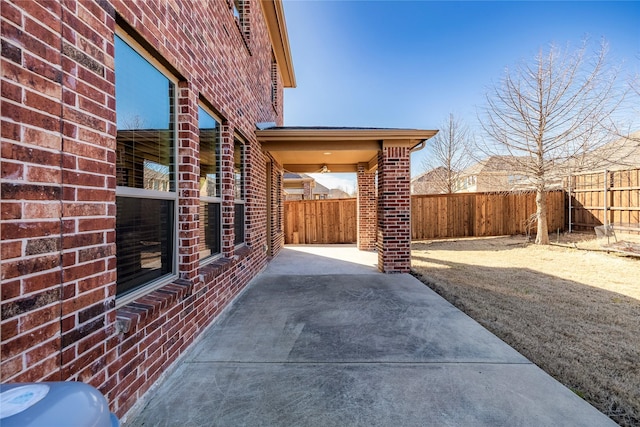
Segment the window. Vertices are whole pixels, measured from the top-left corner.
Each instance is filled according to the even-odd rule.
[[[124,35],[115,36],[116,113],[117,117],[116,186],[117,296],[137,295],[143,286],[153,283],[158,284],[175,274],[175,226],[177,202],[175,162],[175,83],[131,46],[137,46]]]
[[[232,8],[234,17],[239,21],[241,20],[242,1],[240,0],[232,0]]]
[[[244,144],[236,138],[234,141],[234,197],[235,201],[234,216],[234,235],[235,233],[234,243],[236,246],[245,242],[245,212],[244,197],[245,193],[244,182]]]
[[[199,248],[200,258],[204,259],[221,253],[221,190],[220,157],[221,138],[219,122],[210,114],[199,106],[200,160],[200,208],[199,223],[200,237]]]

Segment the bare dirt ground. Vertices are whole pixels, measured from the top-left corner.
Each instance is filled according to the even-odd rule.
[[[625,426],[640,426],[640,257],[628,257],[602,251],[593,234],[573,234],[566,236],[551,236],[551,240],[566,246],[539,246],[528,244],[524,236],[462,239],[414,242],[412,246],[412,266],[415,275],[441,295],[619,424]],[[618,235],[618,239],[640,243],[640,236]]]

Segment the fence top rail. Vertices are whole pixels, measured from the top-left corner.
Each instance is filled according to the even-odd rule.
[[[286,200],[283,202],[288,203],[317,203],[326,202],[333,203],[344,202],[355,201],[358,199],[354,198],[342,198],[340,199],[316,199],[294,200]]]
[[[531,194],[535,194],[537,190],[520,190],[516,191],[500,191],[478,192],[449,193],[429,194],[412,194],[412,197],[428,198],[443,197],[465,197],[474,196],[497,195],[514,195]],[[564,189],[553,189],[545,192],[550,193],[564,192]]]

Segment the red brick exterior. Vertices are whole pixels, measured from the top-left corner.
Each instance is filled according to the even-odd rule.
[[[383,147],[378,156],[378,228],[377,232],[378,268],[384,273],[409,273],[411,265],[411,232],[410,163],[411,148],[407,146],[399,146],[383,143]]]
[[[283,174],[283,170],[272,167],[271,164],[267,164],[267,172],[270,180],[269,191],[269,199],[267,208],[269,221],[267,232],[268,236],[267,248],[269,256],[274,256],[285,244],[284,230],[283,226],[284,222],[284,211]]]
[[[272,51],[259,0],[244,0],[242,23],[233,16],[230,3],[225,0],[207,2],[151,0],[140,2],[112,0],[52,1],[2,0],[1,163],[0,186],[2,295],[1,312],[1,381],[79,380],[91,384],[105,394],[113,411],[122,416],[267,263],[266,243],[274,254],[283,246],[282,210],[276,198],[281,192],[281,169],[261,149],[254,135],[255,123],[272,121],[282,126],[282,104],[272,102]],[[116,144],[114,34],[119,25],[178,78],[178,277],[171,283],[124,306],[116,308]],[[201,266],[198,253],[199,219],[198,103],[201,98],[223,118],[223,226],[222,259]],[[236,249],[233,243],[233,142],[236,132],[246,141],[246,245]],[[267,228],[267,197],[271,198],[273,214]],[[278,80],[275,100],[282,100],[282,81]],[[267,196],[268,168],[274,185]]]
[[[304,181],[303,184],[303,193],[302,200],[313,200],[313,195],[312,191],[311,182],[309,181]]]
[[[358,165],[357,180],[358,187],[357,200],[357,227],[358,232],[357,243],[359,250],[371,251],[376,249],[377,221],[377,207],[375,181],[375,172],[367,172],[367,165]]]

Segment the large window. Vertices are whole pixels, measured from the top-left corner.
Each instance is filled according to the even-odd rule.
[[[175,82],[139,53],[140,49],[124,35],[115,37],[115,59],[117,138],[116,165],[116,201],[117,297],[136,294],[144,285],[163,282],[165,278],[172,277],[175,271],[175,227],[177,199],[175,169],[175,126],[174,122]]]
[[[200,258],[204,259],[221,253],[221,194],[220,151],[221,141],[219,122],[200,106],[199,110],[200,156],[200,206],[199,225],[200,235],[199,248]]]
[[[244,199],[245,195],[244,158],[244,145],[237,137],[234,141],[234,193],[235,197],[234,222],[234,233],[235,235],[234,244],[237,245],[244,243],[245,239],[245,208]]]

